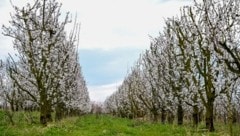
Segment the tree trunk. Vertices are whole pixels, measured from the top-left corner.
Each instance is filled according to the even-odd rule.
[[[156,122],[154,123],[158,122],[158,114],[155,114],[154,112],[153,117],[153,122]]]
[[[166,110],[163,108],[161,108],[161,120],[162,124],[165,124],[166,118]]]
[[[12,97],[10,101],[11,102],[9,102],[11,110],[12,111],[14,112],[15,111],[14,106],[14,101]]]
[[[55,121],[60,121],[63,117],[61,110],[61,108],[57,106],[55,112]]]
[[[46,107],[43,105],[41,105],[40,110],[40,122],[43,126],[47,126],[47,107]]]
[[[51,102],[49,101],[47,101],[47,122],[52,122],[53,121],[51,113],[52,113],[52,109]]]
[[[60,121],[63,117],[64,113],[63,109],[64,107],[64,103],[60,102],[58,102],[55,110],[55,121]]]
[[[174,118],[175,118],[173,113],[170,111],[168,111],[168,114],[167,119],[169,124],[173,124]]]
[[[197,127],[199,122],[200,116],[199,110],[198,106],[194,105],[193,108],[193,115],[192,113],[193,119],[193,123],[195,127]]]
[[[177,115],[178,121],[178,125],[182,125],[183,123],[183,118],[184,114],[183,111],[182,104],[180,101],[177,108]]]
[[[228,109],[227,107],[228,113],[228,118],[229,130],[230,136],[233,136],[233,105],[231,101],[232,101],[232,99],[229,93],[227,94],[228,102],[228,107],[227,105]]]
[[[157,111],[156,110],[152,110],[153,119],[152,117],[152,119],[154,123],[158,122],[158,117],[159,115]]]
[[[51,111],[52,109],[51,105],[51,101],[46,98],[48,98],[47,91],[44,89],[41,90],[40,88],[40,108],[39,106],[40,110],[40,122],[43,126],[47,126],[47,122],[52,121]]]
[[[51,105],[46,99],[43,103],[43,104],[40,105],[40,122],[43,126],[47,126],[47,122],[51,122],[52,121],[51,110]]]
[[[16,103],[15,105],[16,107],[15,106],[15,111],[19,111],[19,104]]]
[[[214,118],[213,109],[214,105],[214,101],[210,99],[207,104],[206,109],[206,128],[211,132],[213,132],[215,130],[214,127],[214,120],[213,122]]]
[[[233,116],[232,122],[233,124],[237,123],[237,111],[235,107],[233,107],[233,114],[232,118]]]

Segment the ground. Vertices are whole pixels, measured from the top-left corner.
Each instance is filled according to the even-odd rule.
[[[163,125],[159,123],[155,123],[132,120],[115,117],[108,115],[100,115],[97,119],[96,115],[86,115],[78,117],[71,117],[61,120],[63,121],[49,123],[47,127],[41,126],[37,121],[37,113],[32,117],[36,120],[36,124],[31,124],[27,122],[27,118],[25,113],[16,113],[14,120],[16,125],[10,125],[6,117],[3,112],[0,112],[0,136],[228,136],[228,127],[224,125],[220,124],[216,124],[216,132],[212,133],[206,132],[204,128],[204,124],[202,124],[197,128],[192,128],[190,124],[186,124],[180,127],[176,125]],[[236,136],[240,134],[240,125],[234,127],[234,132]]]

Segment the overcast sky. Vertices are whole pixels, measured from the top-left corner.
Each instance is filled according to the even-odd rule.
[[[87,82],[91,100],[94,101],[102,101],[113,92],[122,81],[126,74],[142,52],[149,47],[150,43],[149,35],[155,38],[164,26],[164,19],[177,15],[181,6],[190,4],[189,0],[59,0],[63,4],[62,8],[63,16],[68,10],[74,17],[77,13],[77,19],[81,24],[81,29],[79,50],[80,54],[80,63],[82,67],[82,71]],[[7,25],[10,18],[10,12],[13,10],[10,4],[9,0],[0,0],[0,21],[1,27],[3,24]],[[14,51],[12,48],[11,39],[0,35],[0,58],[4,59],[8,53],[14,54]],[[11,0],[15,5],[24,6],[28,0]]]

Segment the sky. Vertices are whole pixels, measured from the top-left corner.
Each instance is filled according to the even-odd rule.
[[[56,0],[62,3],[62,16],[66,15],[66,12],[70,12],[70,15],[74,18],[77,14],[77,21],[81,23],[79,50],[80,63],[82,67],[82,72],[87,83],[90,99],[93,101],[103,102],[105,98],[113,93],[121,83],[129,70],[134,63],[138,59],[140,54],[149,47],[151,41],[149,36],[156,37],[163,28],[164,24],[164,20],[170,17],[178,15],[181,6],[188,5],[190,4],[190,0]],[[10,20],[10,14],[13,10],[9,0],[0,0],[0,25],[8,25],[8,21]],[[0,33],[0,58],[3,59],[8,56],[8,53],[12,54],[16,53],[12,47],[12,39],[4,36]],[[24,6],[27,2],[33,0],[12,0],[13,4],[19,6]],[[70,30],[72,26],[68,24],[66,31]],[[2,34],[2,28],[0,31]]]

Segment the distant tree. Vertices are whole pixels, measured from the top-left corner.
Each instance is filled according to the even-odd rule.
[[[4,71],[3,73],[4,66],[2,60],[0,60],[0,108],[3,108],[3,102],[4,104],[3,95],[3,77]]]
[[[143,78],[141,73],[140,62],[137,62],[133,68],[131,69],[131,73],[126,77],[123,83],[126,87],[127,86],[128,99],[129,99],[131,107],[131,111],[133,115],[133,118],[141,118],[145,116],[147,112],[146,109],[147,109],[144,103],[145,102],[141,100],[141,96],[140,95],[142,94],[144,87],[142,83]]]

